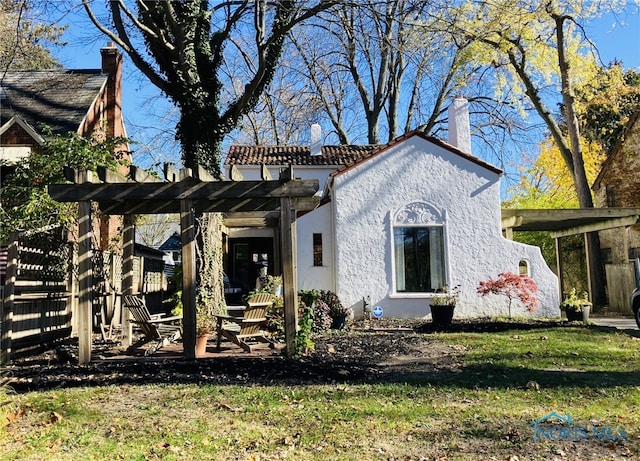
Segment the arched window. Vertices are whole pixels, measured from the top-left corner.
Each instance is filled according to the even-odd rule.
[[[530,268],[529,261],[525,259],[523,259],[519,261],[519,274],[521,275],[530,276]]]
[[[414,293],[434,292],[441,290],[446,283],[443,215],[435,208],[425,202],[414,202],[397,211],[393,219],[393,239],[395,288],[396,292]]]

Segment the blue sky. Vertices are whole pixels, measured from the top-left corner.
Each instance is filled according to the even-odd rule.
[[[594,22],[587,27],[587,32],[599,49],[603,63],[607,64],[612,61],[617,59],[623,62],[625,68],[633,68],[640,71],[640,15],[636,10],[635,14],[621,14],[616,17],[610,14],[603,17]],[[635,7],[631,7],[627,10],[635,10]]]
[[[133,160],[142,167],[151,167],[154,163],[161,164],[166,161],[179,161],[179,155],[175,149],[168,149],[172,140],[173,122],[162,119],[172,106],[163,98],[159,97],[159,91],[144,79],[129,60],[125,58],[123,90],[123,109],[129,137],[150,145],[149,149],[141,145],[133,148],[137,151]],[[640,16],[635,6],[627,8],[628,13],[615,16],[607,15],[587,25],[587,32],[599,49],[602,62],[607,64],[614,60],[622,61],[625,68],[633,68],[640,71]],[[70,44],[55,53],[67,69],[100,68],[100,48],[106,45],[108,39],[104,36],[100,36],[82,11],[64,17],[60,23],[72,23],[63,38]],[[154,142],[149,142],[160,133],[165,134]]]

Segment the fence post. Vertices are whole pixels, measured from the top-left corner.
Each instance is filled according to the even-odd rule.
[[[4,291],[1,337],[0,342],[0,363],[5,364],[9,362],[11,358],[12,348],[12,337],[13,329],[12,322],[15,294],[15,285],[16,281],[19,251],[18,236],[18,232],[11,232],[7,258],[7,268]]]

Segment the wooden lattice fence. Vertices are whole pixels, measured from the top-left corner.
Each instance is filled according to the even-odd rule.
[[[68,280],[70,255],[70,249],[58,233],[45,233],[23,234],[18,238],[15,234],[13,240],[7,247],[7,262],[4,280],[2,310],[0,322],[2,361],[8,361],[12,352],[54,342],[71,335],[71,306]]]

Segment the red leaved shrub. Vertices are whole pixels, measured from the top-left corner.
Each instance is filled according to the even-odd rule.
[[[513,299],[519,299],[526,308],[528,312],[532,312],[538,307],[539,301],[536,295],[538,291],[535,280],[525,275],[520,275],[509,272],[505,272],[498,275],[498,278],[481,281],[476,291],[483,296],[490,294],[503,295],[507,297],[509,301],[508,308],[509,317],[511,317],[511,307]]]

